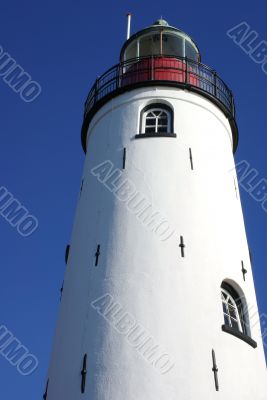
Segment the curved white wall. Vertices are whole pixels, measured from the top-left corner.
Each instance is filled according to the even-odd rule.
[[[48,399],[134,400],[212,400],[216,396],[221,399],[256,400],[267,400],[266,369],[262,345],[258,330],[256,300],[240,201],[234,186],[235,178],[231,132],[228,120],[216,106],[201,96],[180,89],[156,88],[137,89],[121,95],[110,101],[99,110],[90,123],[82,193],[78,203],[64,288],[49,375]],[[245,294],[251,316],[251,334],[258,344],[256,350],[241,340],[222,331],[223,317],[220,296],[220,284],[225,279],[233,280]],[[140,109],[152,102],[165,102],[173,108],[175,138],[134,138],[139,131]],[[137,192],[137,198],[151,205],[170,233],[169,239],[163,235],[163,224],[160,229],[141,222],[142,217],[125,198],[121,202],[122,192],[115,193],[117,185],[125,181]],[[91,170],[101,163],[105,166],[112,165],[112,171],[119,170],[121,175],[112,191],[99,181],[106,173],[97,178],[98,169]],[[149,356],[145,348],[133,343],[134,325],[138,326],[156,347]],[[85,394],[80,392],[82,361],[85,352],[88,356]],[[211,352],[213,348],[216,353],[220,391],[215,391]],[[185,239],[185,257],[181,258],[180,235]],[[241,271],[241,259],[248,271],[245,283]],[[100,243],[99,265],[94,267],[96,250]],[[100,314],[106,309],[105,303],[113,306],[105,318]],[[192,151],[194,170],[190,168],[189,147]],[[123,171],[123,148],[126,148],[126,165]]]

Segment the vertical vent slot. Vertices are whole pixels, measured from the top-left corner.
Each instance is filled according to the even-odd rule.
[[[100,243],[99,245],[98,243],[97,248],[95,255],[95,266],[99,266],[98,265],[100,254]]]
[[[124,148],[123,151],[123,169],[125,169],[126,163],[126,148]]]
[[[181,250],[181,257],[185,257],[185,247],[184,240],[183,236],[180,236],[180,242],[179,246]]]
[[[218,372],[218,367],[217,367],[215,351],[212,348],[212,361],[213,365],[212,370],[214,374],[214,378],[215,386],[216,391],[219,391],[219,387]]]
[[[189,148],[189,155],[191,170],[195,169],[194,168],[193,161],[192,150],[193,149]]]
[[[81,373],[82,378],[81,379],[81,393],[84,393],[85,391],[86,380],[87,370],[87,354],[85,354],[83,358],[83,363]]]

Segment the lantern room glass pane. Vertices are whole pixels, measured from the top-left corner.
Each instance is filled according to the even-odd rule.
[[[140,56],[159,55],[160,53],[160,34],[154,34],[152,35],[147,35],[140,38]]]
[[[125,60],[127,60],[132,59],[137,57],[137,41],[135,41],[129,45],[126,50],[125,55]]]
[[[199,54],[197,50],[194,46],[183,34],[170,32],[162,30],[158,30],[145,34],[139,37],[132,42],[126,47],[124,56],[124,60],[132,59],[140,56],[141,57],[162,55],[178,57],[186,57],[191,60],[198,61],[199,59]]]
[[[194,47],[190,42],[186,40],[185,43],[185,54],[187,58],[192,60],[197,61],[199,60],[199,55],[195,48]]]
[[[184,39],[181,37],[176,35],[168,34],[163,34],[162,36],[163,54],[166,55],[172,55],[180,57],[184,57]]]

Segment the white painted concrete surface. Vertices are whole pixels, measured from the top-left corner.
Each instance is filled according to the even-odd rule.
[[[83,188],[77,208],[65,281],[49,373],[48,400],[200,400],[267,400],[266,369],[262,342],[259,333],[256,299],[240,200],[236,195],[234,184],[235,177],[231,131],[227,118],[214,104],[197,94],[173,88],[152,87],[133,90],[117,97],[105,104],[93,118],[89,126]],[[223,317],[219,286],[225,279],[233,281],[240,293],[245,295],[251,315],[251,335],[259,346],[255,349],[239,339],[222,331]],[[175,138],[135,138],[140,126],[140,113],[143,107],[154,102],[163,102],[173,108]],[[134,190],[142,204],[151,204],[156,213],[157,222],[149,224],[137,206],[126,200]],[[220,391],[215,391],[211,352],[213,348],[216,353]],[[82,362],[85,352],[88,356],[85,394],[80,391]],[[108,175],[106,169],[94,168],[101,164],[114,172],[113,178],[122,173],[116,183],[110,178],[105,185],[99,181]],[[129,193],[122,193],[116,188],[126,180],[130,186]],[[163,227],[159,228],[160,221],[167,221],[164,226],[171,237],[166,239],[162,233]],[[185,257],[181,258],[180,235],[185,239]],[[98,266],[94,267],[97,244],[101,246]],[[248,271],[245,283],[241,271],[241,259]],[[126,148],[126,168],[122,170],[123,148]],[[150,337],[147,347],[153,342],[151,354],[142,343]],[[194,170],[190,168],[189,147],[192,151]],[[139,329],[144,335],[138,339]]]

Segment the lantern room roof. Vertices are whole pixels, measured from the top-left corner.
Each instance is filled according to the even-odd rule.
[[[153,25],[154,25],[169,26],[168,22],[165,20],[161,18],[157,20],[156,20]]]

